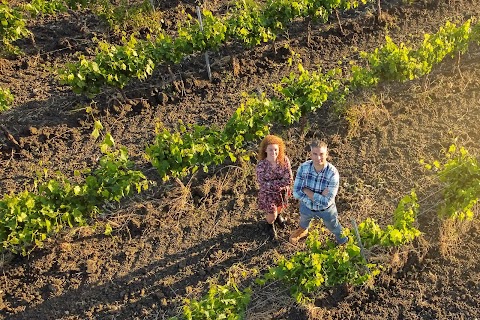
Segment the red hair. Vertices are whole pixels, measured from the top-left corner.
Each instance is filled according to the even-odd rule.
[[[277,144],[279,147],[279,152],[278,157],[277,159],[280,164],[284,165],[285,161],[285,146],[284,141],[280,137],[273,135],[267,135],[262,141],[260,144],[259,148],[258,157],[257,155],[258,160],[262,160],[266,158],[267,156],[266,150],[268,146],[268,145]]]

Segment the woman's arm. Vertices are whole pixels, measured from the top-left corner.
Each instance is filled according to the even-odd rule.
[[[256,174],[257,180],[259,184],[260,189],[266,190],[270,189],[271,183],[268,173],[268,168],[265,162],[261,161],[257,164],[256,169]]]
[[[274,190],[282,190],[292,185],[293,180],[293,176],[289,159],[285,156],[285,165],[281,167],[280,166],[281,175],[280,179],[272,181],[272,186]]]

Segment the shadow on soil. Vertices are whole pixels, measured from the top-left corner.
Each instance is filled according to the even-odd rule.
[[[69,291],[61,295],[49,298],[50,292],[46,289],[42,294],[45,301],[35,306],[27,306],[24,312],[16,315],[7,315],[3,312],[9,319],[31,319],[54,313],[58,316],[68,315],[83,318],[91,316],[88,311],[93,311],[96,319],[103,319],[117,315],[121,315],[124,308],[129,308],[140,310],[144,307],[150,307],[154,304],[160,305],[163,299],[168,299],[185,295],[185,287],[190,286],[195,286],[198,282],[207,280],[213,273],[217,273],[221,269],[227,269],[239,261],[248,262],[252,257],[261,255],[271,249],[271,245],[252,246],[245,250],[239,251],[233,256],[212,267],[207,267],[204,262],[204,258],[209,254],[211,248],[219,245],[223,248],[232,248],[235,242],[246,240],[254,241],[261,237],[257,223],[242,224],[229,233],[224,233],[205,241],[199,243],[181,252],[165,255],[163,259],[154,262],[147,266],[134,271],[125,276],[114,279],[107,283],[95,286],[88,285],[86,271],[79,289]],[[192,274],[186,274],[181,280],[169,285],[164,285],[162,279],[166,276],[182,273],[187,266],[197,270]],[[53,311],[51,306],[55,306]]]

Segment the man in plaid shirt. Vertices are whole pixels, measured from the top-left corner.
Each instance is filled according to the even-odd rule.
[[[339,175],[338,171],[332,164],[327,161],[328,153],[328,149],[326,143],[322,141],[313,141],[310,145],[310,159],[299,166],[294,183],[293,196],[300,201],[300,226],[291,235],[289,240],[292,244],[296,244],[300,239],[307,236],[311,220],[316,218],[322,219],[327,229],[331,231],[335,236],[336,241],[340,245],[344,244],[348,241],[348,237],[342,237],[342,227],[338,220],[338,214],[335,202],[335,197],[338,191],[339,185]]]

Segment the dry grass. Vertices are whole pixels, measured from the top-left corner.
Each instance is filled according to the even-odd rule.
[[[375,246],[369,249],[366,253],[367,258],[369,263],[374,263],[383,266],[385,269],[391,271],[385,274],[393,273],[403,268],[407,261],[409,252],[413,249],[412,245],[407,245],[400,248],[390,248],[379,246]]]
[[[191,185],[191,179],[186,186],[178,179],[176,181],[178,186],[171,189],[168,194],[168,198],[165,199],[165,204],[167,204],[169,208],[168,214],[174,212],[176,213],[189,211],[194,208],[190,185]]]
[[[293,298],[289,295],[288,289],[278,281],[270,283],[255,291],[252,295],[251,303],[246,311],[246,320],[271,319],[284,319],[283,315],[289,310],[295,307],[296,303]]]
[[[391,121],[391,116],[384,104],[384,100],[383,96],[378,97],[374,94],[366,98],[367,102],[354,103],[350,104],[345,110],[345,118],[349,124],[347,138],[359,137],[364,132],[369,131],[377,127],[380,123],[380,121],[384,122],[386,119]]]
[[[308,319],[313,320],[320,320],[329,319],[329,315],[330,313],[327,309],[319,307],[310,304],[306,306],[305,305],[306,312]]]
[[[473,222],[471,221],[462,221],[451,219],[447,219],[442,221],[439,232],[439,251],[441,255],[445,258],[450,259],[454,259],[454,254],[458,249],[462,242],[462,235],[466,234],[471,227]]]

